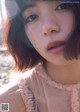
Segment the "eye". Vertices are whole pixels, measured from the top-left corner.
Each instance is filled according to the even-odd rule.
[[[66,4],[61,4],[55,9],[58,10],[65,10],[70,8],[70,5],[65,3]]]
[[[31,15],[27,17],[25,21],[27,23],[32,22],[39,17],[36,15]]]

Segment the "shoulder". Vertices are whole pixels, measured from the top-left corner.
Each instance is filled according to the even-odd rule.
[[[0,88],[0,103],[9,103],[9,108],[10,112],[25,112],[25,108],[21,95],[19,91],[18,85],[13,83],[9,83],[9,84],[4,85],[1,87]]]
[[[30,84],[27,82],[31,82],[31,79],[34,74],[33,72],[36,70],[32,69],[30,70],[29,70],[23,73],[18,73],[18,71],[15,75],[14,73],[11,81],[9,81],[11,82],[7,84],[0,87],[0,103],[9,103],[9,108],[10,112],[25,112],[26,110],[25,104],[21,93],[23,92],[23,93],[26,91],[26,94],[28,92],[28,93],[32,94],[30,91],[29,93],[27,89],[27,85]],[[26,99],[29,99],[28,96],[29,98],[28,94],[26,96],[24,93],[24,96]],[[26,90],[25,89],[26,87]]]
[[[33,98],[33,93],[32,95],[33,87],[36,88],[37,84],[37,79],[36,75],[37,77],[37,72],[39,72],[39,70],[35,68],[32,69],[27,71],[27,72],[19,74],[17,74],[17,76],[18,78],[20,74],[20,77],[17,83],[16,81],[12,82],[8,83],[10,84],[4,85],[1,87],[0,88],[0,103],[9,103],[9,105],[10,109],[9,107],[10,112],[25,112],[26,110],[25,104],[22,97],[21,92],[22,90],[22,94],[24,95],[24,100],[25,98],[29,100],[29,97],[30,96],[31,96],[30,98]],[[25,90],[26,88],[26,93],[30,94],[31,95],[27,95],[23,94],[24,92],[25,94]],[[15,78],[16,76],[13,77]],[[14,80],[16,79],[12,79]],[[28,90],[27,88],[28,86]]]

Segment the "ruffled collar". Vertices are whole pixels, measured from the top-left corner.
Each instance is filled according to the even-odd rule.
[[[48,85],[49,83],[49,85],[59,89],[70,91],[72,91],[76,89],[80,89],[80,82],[75,84],[64,84],[58,83],[50,78],[46,71],[42,65],[43,64],[39,64],[36,68],[36,72],[37,71],[39,76],[45,80]]]
[[[37,74],[46,81],[47,84],[56,88],[67,91],[71,92],[70,100],[71,106],[71,112],[80,112],[80,107],[79,94],[80,90],[79,92],[80,86],[80,82],[75,84],[65,84],[67,85],[59,83],[58,83],[53,80],[51,80],[51,79],[46,72],[43,66],[41,65],[39,65],[36,69]]]

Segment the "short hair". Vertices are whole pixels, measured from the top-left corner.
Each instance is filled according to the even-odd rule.
[[[33,67],[40,62],[45,63],[45,59],[37,52],[30,42],[25,32],[25,27],[24,20],[22,14],[22,10],[20,13],[15,16],[15,17],[10,20],[10,25],[8,30],[7,41],[6,40],[8,48],[10,52],[14,58],[15,59],[16,65],[18,68],[18,69],[22,71],[22,70],[26,70],[27,68],[31,68]],[[71,36],[68,40],[64,51],[64,55],[65,59],[69,60],[74,59],[78,59],[78,57],[80,53],[80,3],[70,3],[65,1],[67,0],[62,0],[64,1],[69,5],[70,5],[71,10],[73,10],[75,17],[75,26],[74,31],[73,31]],[[26,41],[25,42],[25,37],[28,40]],[[73,0],[69,0],[67,1],[71,1]],[[78,1],[80,2],[79,0]]]

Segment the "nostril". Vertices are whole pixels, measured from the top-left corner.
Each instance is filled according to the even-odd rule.
[[[44,35],[47,35],[52,33],[56,30],[49,30],[46,32],[44,32]]]
[[[51,30],[51,32],[54,32],[56,30]]]
[[[47,35],[47,33],[44,33],[44,35]]]

